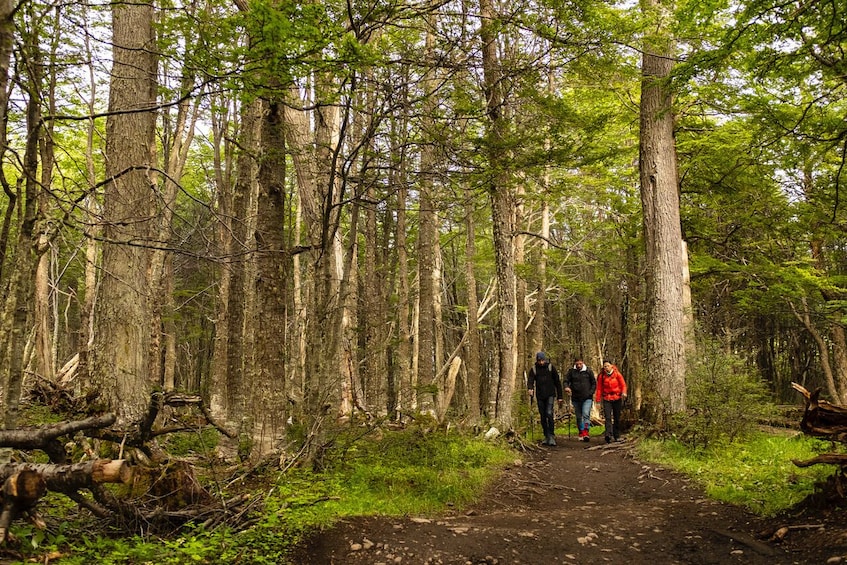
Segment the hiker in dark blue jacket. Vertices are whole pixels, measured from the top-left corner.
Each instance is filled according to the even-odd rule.
[[[544,435],[543,445],[556,446],[555,435],[554,407],[557,400],[559,404],[563,404],[563,389],[559,374],[556,369],[550,362],[545,352],[537,352],[535,365],[529,371],[527,384],[531,403],[533,394],[536,398],[541,420],[541,424]]]
[[[584,364],[582,358],[576,358],[573,366],[566,375],[565,390],[571,397],[574,408],[580,440],[586,442],[590,441],[590,415],[597,384],[593,371]]]

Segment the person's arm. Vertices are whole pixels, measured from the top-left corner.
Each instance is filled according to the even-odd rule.
[[[535,375],[535,367],[532,367],[528,373],[527,382],[527,387],[530,397],[534,395]]]
[[[564,402],[563,401],[563,389],[561,379],[555,367],[551,367],[551,373],[554,383],[556,390],[557,398],[560,403]]]
[[[618,371],[617,373],[619,381],[621,385],[621,397],[625,399],[627,396],[627,385],[625,380],[622,374]]]
[[[599,403],[602,399],[602,392],[604,379],[602,377],[602,372],[600,376],[597,380],[596,388],[595,393],[595,401]]]

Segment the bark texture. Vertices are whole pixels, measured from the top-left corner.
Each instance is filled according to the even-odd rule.
[[[101,287],[96,307],[96,333],[94,341],[92,363],[94,385],[107,406],[117,413],[119,427],[140,420],[146,410],[152,389],[159,384],[151,379],[150,351],[151,335],[150,282],[148,274],[151,265],[150,240],[152,226],[153,198],[158,183],[152,171],[155,150],[156,54],[153,26],[154,7],[150,2],[112,5],[113,47],[113,65],[110,84],[109,115],[106,124],[106,174],[108,179],[103,200],[103,233],[106,243],[103,250]]]
[[[650,368],[656,395],[656,418],[661,420],[665,415],[679,412],[685,409],[685,341],[682,240],[679,206],[677,164],[674,133],[673,97],[669,80],[673,64],[674,44],[668,33],[671,6],[658,0],[646,0],[642,4],[647,14],[656,18],[656,32],[646,37],[643,55],[640,115],[640,173],[646,254],[648,311],[647,364]]]

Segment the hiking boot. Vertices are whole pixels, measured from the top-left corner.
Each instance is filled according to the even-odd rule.
[[[556,446],[555,436],[553,435],[551,435],[549,439],[549,441],[548,445],[552,446]]]
[[[588,431],[586,429],[583,439],[584,442],[589,442],[590,440],[590,436]]]
[[[612,439],[609,435],[605,436],[605,441],[608,445],[609,444],[612,442]]]

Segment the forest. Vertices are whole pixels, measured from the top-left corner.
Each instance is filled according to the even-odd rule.
[[[625,374],[639,419],[659,429],[687,410],[686,393],[696,366],[714,346],[737,361],[730,369],[763,383],[773,403],[797,403],[792,381],[836,404],[847,404],[847,213],[840,189],[847,171],[845,0],[776,1],[404,0],[258,0],[116,3],[7,1],[0,3],[0,156],[0,260],[3,429],[13,433],[34,401],[64,407],[62,422],[114,415],[95,424],[97,440],[121,446],[106,458],[140,463],[156,438],[181,418],[201,419],[221,432],[224,457],[320,467],[338,425],[426,420],[474,432],[515,430],[528,369],[541,349],[561,368],[580,356],[595,370],[608,358]],[[51,453],[51,463],[72,462],[73,455]]]

